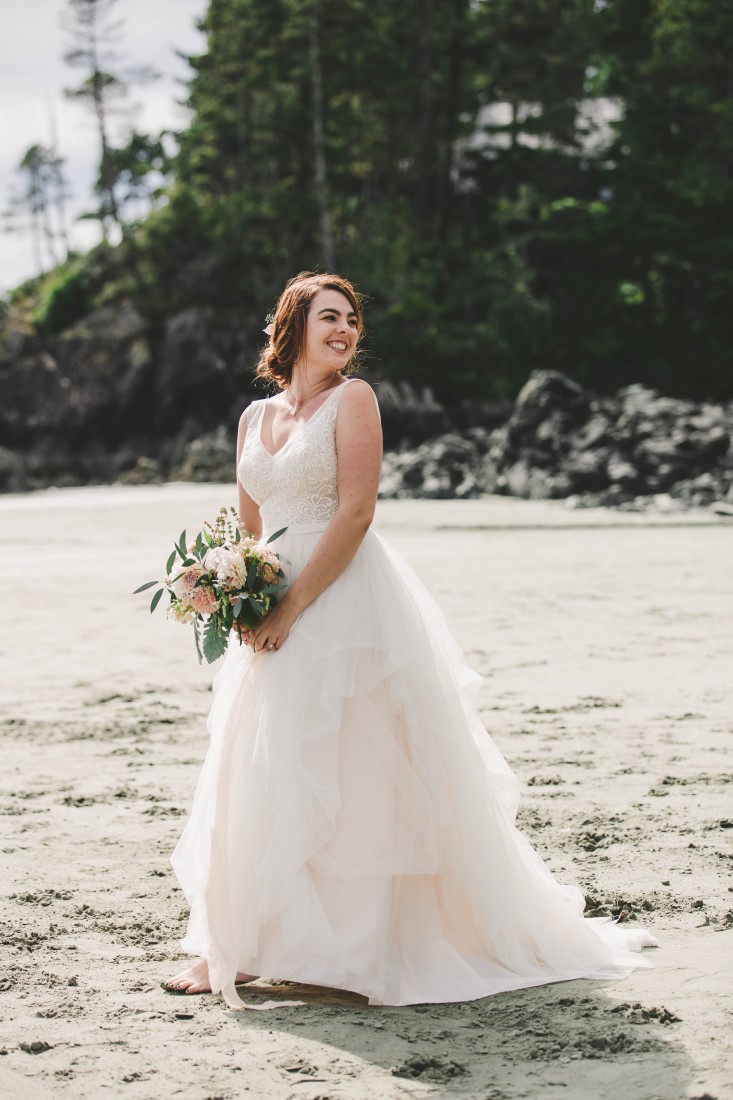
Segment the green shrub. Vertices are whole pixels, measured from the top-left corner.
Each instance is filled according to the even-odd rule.
[[[44,334],[53,334],[61,332],[75,323],[91,311],[93,303],[92,281],[85,263],[81,260],[65,265],[57,270],[45,287],[39,304],[32,316],[32,321],[38,331]]]

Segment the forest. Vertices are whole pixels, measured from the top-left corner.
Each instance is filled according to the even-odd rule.
[[[132,134],[117,148],[104,127],[105,109],[124,89],[121,76],[105,67],[104,34],[116,0],[68,0],[81,37],[69,60],[82,71],[77,91],[100,120],[99,176],[91,216],[101,223],[103,242],[86,255],[58,254],[45,272],[12,291],[2,303],[2,360],[8,370],[12,332],[21,332],[23,354],[56,353],[59,339],[102,310],[132,310],[141,321],[148,357],[159,371],[171,325],[188,314],[204,320],[189,339],[217,346],[240,391],[251,375],[267,316],[286,280],[299,270],[335,270],[351,278],[366,298],[366,376],[430,387],[439,401],[512,399],[535,368],[557,369],[598,393],[639,381],[673,396],[718,400],[733,396],[733,203],[733,3],[729,0],[381,0],[211,0],[202,23],[207,48],[187,59],[189,124],[177,134]],[[38,227],[47,213],[44,185],[61,167],[33,146],[21,165]]]

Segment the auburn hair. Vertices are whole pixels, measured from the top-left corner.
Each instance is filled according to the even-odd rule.
[[[339,292],[347,298],[357,318],[357,345],[349,361],[338,373],[345,377],[356,370],[362,357],[358,345],[365,334],[362,305],[363,296],[357,292],[349,280],[334,274],[303,271],[289,280],[279,298],[275,308],[269,344],[261,351],[255,373],[257,377],[284,390],[291,382],[293,366],[305,350],[308,311],[313,298],[321,289],[331,289]]]

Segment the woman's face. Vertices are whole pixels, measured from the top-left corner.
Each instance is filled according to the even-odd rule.
[[[320,289],[311,301],[307,319],[305,349],[305,364],[309,371],[313,368],[324,375],[335,372],[345,367],[355,351],[358,337],[357,316],[347,297],[340,292],[330,289]]]

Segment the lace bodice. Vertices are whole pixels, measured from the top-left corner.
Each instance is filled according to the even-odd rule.
[[[262,422],[268,399],[253,402],[237,473],[243,487],[259,506],[263,524],[263,532],[272,532],[280,527],[325,522],[331,519],[338,506],[335,430],[340,395],[349,380],[337,387],[273,456],[268,452],[261,440]]]

